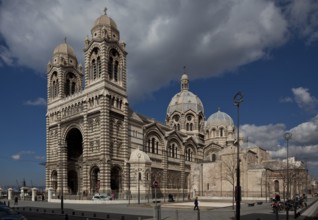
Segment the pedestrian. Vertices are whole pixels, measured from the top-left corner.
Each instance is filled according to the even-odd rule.
[[[19,197],[15,196],[14,203],[14,205],[18,205],[18,198]]]
[[[199,212],[199,204],[198,197],[196,197],[194,201],[194,210],[198,210]]]

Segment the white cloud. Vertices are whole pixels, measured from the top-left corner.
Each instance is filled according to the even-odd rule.
[[[294,100],[290,97],[282,97],[282,99],[281,97],[279,101],[282,103],[292,103],[293,101]]]
[[[14,154],[16,155],[12,155],[11,158],[14,160],[20,160],[21,159],[21,155],[19,154]]]
[[[259,126],[247,124],[241,126],[242,133],[244,134],[244,138],[247,138],[249,142],[251,142],[267,150],[278,150],[278,146],[281,144],[281,140],[285,131],[285,125],[281,124],[272,124]]]
[[[292,134],[292,140],[295,144],[302,145],[316,145],[314,144],[318,143],[318,134],[317,136],[318,130],[318,115],[306,122],[300,124],[290,130]]]
[[[301,87],[297,87],[299,88],[293,88],[292,91],[293,92],[295,101],[300,108],[303,109],[308,112],[315,112],[318,104],[318,100],[313,96],[309,93],[309,89]]]
[[[8,49],[9,48],[3,47],[5,46],[0,45],[0,67],[4,65],[8,65],[11,66],[13,64],[14,60],[11,53]]]
[[[11,155],[11,158],[14,160],[21,160],[23,155],[33,155],[36,153],[32,151],[21,151],[15,154]]]
[[[242,0],[202,1],[198,2],[190,1],[167,1],[142,0],[138,1],[107,1],[108,13],[116,22],[121,34],[121,39],[127,43],[128,59],[128,87],[131,102],[144,97],[179,77],[184,65],[191,65],[189,72],[191,79],[204,78],[219,75],[249,63],[266,57],[269,49],[277,47],[285,42],[288,25],[280,10],[273,2],[265,0]],[[90,29],[95,19],[103,13],[105,1],[92,1],[76,0],[65,1],[35,0],[24,1],[12,0],[10,1],[3,1],[0,10],[0,30],[11,55],[15,58],[19,65],[27,66],[44,74],[46,66],[51,57],[54,47],[61,43],[66,35],[70,45],[74,48],[80,62],[83,63],[83,54],[82,50],[85,37],[90,34]],[[196,70],[195,74],[190,70]],[[139,86],[143,85],[142,91]]]
[[[36,155],[34,158],[37,160],[45,160],[45,156]]]
[[[290,23],[290,27],[295,30],[296,33],[302,37],[306,38],[307,39],[307,43],[311,43],[318,40],[318,1],[314,0],[303,0],[299,1],[291,0],[286,1],[288,2],[285,12],[288,19]]]
[[[318,159],[318,135],[317,137],[318,129],[318,114],[314,117],[306,122],[300,124],[296,126],[289,130],[292,134],[292,138],[288,141],[288,153],[289,157],[296,157],[296,160],[302,160],[306,162],[312,171],[316,172],[318,169],[318,165],[316,162]],[[246,124],[241,126],[242,133],[243,133],[245,138],[248,138],[248,141],[253,143],[269,151],[269,152],[273,158],[278,158],[282,159],[286,158],[287,154],[287,145],[286,140],[284,140],[283,136],[286,131],[285,125],[281,124],[275,124],[263,125],[259,126]]]
[[[47,104],[46,99],[40,97],[34,100],[29,100],[25,102],[26,105],[35,106],[46,106]]]

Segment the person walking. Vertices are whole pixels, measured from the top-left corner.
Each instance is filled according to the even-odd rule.
[[[194,201],[194,210],[198,210],[199,212],[199,204],[198,197],[196,197]]]

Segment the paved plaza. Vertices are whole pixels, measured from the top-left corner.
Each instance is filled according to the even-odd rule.
[[[103,219],[120,220],[126,215],[125,219],[133,219],[152,220],[154,211],[153,204],[142,201],[139,205],[132,201],[129,205],[127,200],[116,200],[114,201],[107,201],[107,203],[101,204],[96,203],[84,204],[69,203],[65,200],[64,207],[65,213],[72,215],[80,215],[87,216],[87,219],[95,219],[92,217],[97,217],[97,219]],[[200,213],[193,210],[193,201],[185,202],[163,203],[161,205],[161,219],[170,220],[209,220],[213,219],[222,220],[228,220],[235,219],[235,209],[233,209],[231,202],[221,201],[204,201],[200,202]],[[262,204],[255,202],[254,206],[250,206],[246,203],[242,202],[241,207],[241,219],[244,220],[271,219],[276,220],[276,216],[272,211],[270,202],[263,202]],[[34,211],[52,213],[60,213],[61,204],[57,201],[55,203],[49,202],[43,202],[19,201],[18,205],[14,205],[11,202],[10,206],[14,207],[18,210]],[[309,205],[315,203],[315,207],[310,209],[317,210],[317,198],[311,198],[308,202]],[[286,219],[286,212],[281,212],[277,217],[281,220]],[[294,219],[294,213],[289,211],[290,219]]]

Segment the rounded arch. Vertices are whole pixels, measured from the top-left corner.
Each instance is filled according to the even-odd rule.
[[[276,178],[276,180],[274,180],[274,192],[280,193],[278,192],[280,192],[279,189],[280,191],[279,186],[279,182]]]
[[[186,130],[187,131],[191,131],[195,130],[195,123],[196,117],[194,113],[194,112],[189,110],[189,111],[185,113],[184,127]]]
[[[101,65],[100,48],[97,46],[95,44],[89,52],[89,78],[90,80],[94,80],[100,78],[102,71]]]
[[[78,192],[78,175],[76,171],[75,170],[71,170],[69,171],[68,172],[68,179],[67,184],[68,182],[68,188],[69,194],[74,194],[75,196]]]
[[[206,161],[210,161],[215,162],[217,158],[217,154],[220,150],[224,149],[222,147],[214,143],[211,144],[207,146],[203,149],[204,160]]]
[[[120,82],[121,82],[121,67],[120,69],[121,63],[121,54],[119,53],[119,49],[114,47],[110,47],[108,51],[108,56],[109,56],[107,65],[108,69],[108,76],[109,80],[110,80],[117,83]]]
[[[54,98],[58,96],[59,92],[59,82],[60,84],[57,71],[55,69],[51,75],[49,83],[50,86],[49,91],[50,94],[49,95],[50,98]]]
[[[68,161],[77,160],[82,156],[83,152],[83,139],[81,131],[77,128],[73,128],[68,131],[68,132],[65,139],[67,147],[67,155]]]
[[[114,195],[117,197],[117,196],[122,190],[122,175],[123,171],[120,165],[115,164],[115,165],[112,166],[111,171],[111,179],[110,186],[111,184],[111,189]]]
[[[98,193],[99,193],[100,185],[100,170],[99,166],[95,164],[96,165],[93,165],[90,169],[89,178],[90,176],[90,190],[93,194]]]
[[[58,174],[56,170],[53,170],[51,173],[51,186],[54,190],[55,192],[57,189],[57,184],[58,186],[57,182],[58,178]]]
[[[68,96],[74,94],[76,91],[77,93],[78,81],[77,76],[72,72],[67,72],[65,79],[65,95]]]
[[[150,131],[146,133],[145,138],[144,151],[156,154],[162,154],[162,153],[164,146],[163,138],[158,131],[154,130],[150,130]]]
[[[169,139],[167,143],[166,149],[168,157],[175,158],[180,158],[181,152],[184,152],[184,149],[181,141],[174,137],[173,137]]]
[[[185,160],[188,161],[193,161],[195,159],[196,155],[197,152],[195,147],[191,144],[187,144],[184,149]]]

